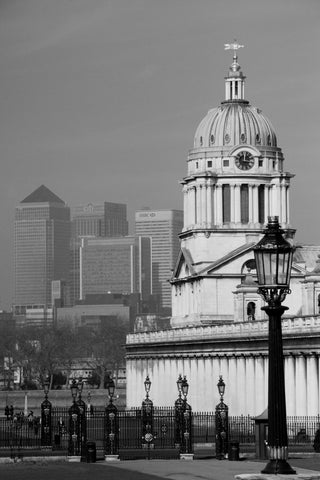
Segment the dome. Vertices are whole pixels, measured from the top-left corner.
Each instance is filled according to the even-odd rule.
[[[268,146],[277,147],[277,140],[274,128],[268,119],[262,113],[260,109],[253,107],[245,100],[230,100],[221,103],[221,106],[210,110],[200,123],[196,131],[194,139],[194,148],[198,148],[230,146],[230,147],[242,144],[253,145],[258,147]]]

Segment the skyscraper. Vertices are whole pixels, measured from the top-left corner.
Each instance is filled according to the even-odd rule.
[[[84,299],[87,294],[104,294],[108,293],[123,294],[140,293],[142,299],[148,298],[152,292],[151,289],[151,239],[147,237],[141,237],[128,236],[111,238],[81,237],[80,257],[80,299]]]
[[[79,205],[71,209],[72,227],[72,234],[74,237],[90,235],[101,237],[109,237],[124,236],[128,235],[127,206],[124,204],[108,202],[103,202],[105,203],[95,204]]]
[[[135,227],[136,235],[149,236],[152,238],[152,293],[160,295],[161,307],[171,308],[171,288],[169,281],[172,275],[172,271],[177,260],[180,248],[179,235],[183,226],[183,212],[179,210],[143,210],[136,212],[135,219]]]
[[[93,236],[96,237],[119,237],[128,235],[127,207],[126,204],[108,202],[104,202],[99,204],[90,204],[76,206],[71,209],[72,227],[72,238],[71,245],[72,257],[71,276],[72,280],[71,285],[71,300],[74,304],[80,297],[80,263],[79,250],[81,243],[81,237]]]
[[[70,243],[70,209],[61,199],[46,187],[42,185],[20,202],[15,211],[14,258],[15,296],[14,300],[15,306],[37,305],[46,307],[51,304],[51,281],[56,280],[68,280],[69,273]]]

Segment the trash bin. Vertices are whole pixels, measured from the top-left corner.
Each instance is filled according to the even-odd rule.
[[[239,461],[239,442],[230,442],[229,444],[228,459],[231,461]]]
[[[86,457],[87,463],[92,463],[96,462],[96,446],[95,442],[87,442],[86,447],[86,453],[87,451]]]

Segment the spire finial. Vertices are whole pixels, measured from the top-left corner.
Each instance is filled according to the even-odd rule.
[[[234,53],[233,54],[233,60],[236,61],[237,61],[237,50],[244,47],[244,45],[240,45],[237,41],[238,40],[234,39],[233,43],[228,44],[224,44],[224,48],[225,50],[229,50],[232,49]]]

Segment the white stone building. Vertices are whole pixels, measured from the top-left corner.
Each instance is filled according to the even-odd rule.
[[[129,407],[140,404],[144,394],[143,381],[148,373],[152,382],[152,399],[156,405],[172,405],[177,396],[176,383],[179,373],[186,375],[190,385],[189,402],[195,410],[212,410],[218,402],[217,380],[221,374],[226,382],[226,401],[233,415],[245,414],[258,415],[267,407],[267,341],[268,323],[261,309],[264,303],[257,292],[254,258],[252,248],[262,236],[268,216],[277,215],[288,240],[294,242],[295,231],[290,224],[290,181],[293,175],[285,170],[284,156],[278,144],[275,131],[270,122],[258,108],[251,106],[244,96],[244,78],[234,49],[233,62],[225,79],[225,99],[219,107],[210,110],[196,129],[193,148],[189,152],[187,164],[187,176],[182,180],[184,200],[184,226],[180,235],[181,250],[172,279],[172,317],[170,330],[129,335],[127,341],[127,403]],[[320,409],[320,318],[319,314],[320,282],[319,246],[299,246],[295,252],[291,281],[292,294],[287,296],[285,303],[289,308],[283,324],[288,415],[317,415]]]

